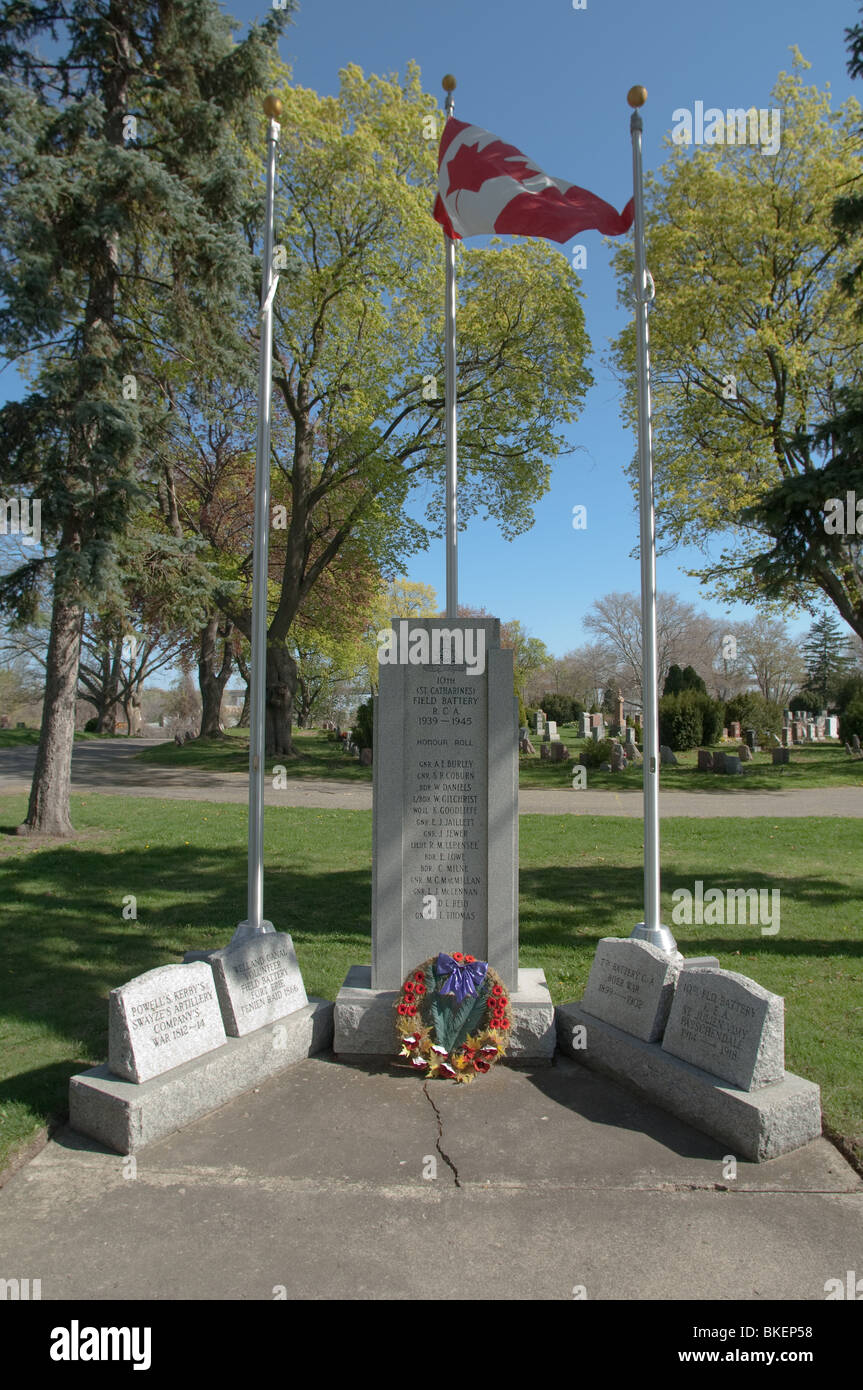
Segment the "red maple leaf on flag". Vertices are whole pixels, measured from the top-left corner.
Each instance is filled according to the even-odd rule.
[[[450,180],[447,196],[463,191],[479,191],[485,182],[496,175],[506,175],[519,181],[542,172],[537,166],[525,161],[525,157],[517,148],[497,139],[480,149],[478,140],[471,145],[463,144],[449,162],[448,169]]]

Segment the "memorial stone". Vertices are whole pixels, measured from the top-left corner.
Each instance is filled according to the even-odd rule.
[[[742,763],[753,761],[753,754],[748,744],[741,744],[737,749],[737,755]]]
[[[513,691],[513,652],[500,646],[500,622],[496,619],[466,619],[443,626],[444,619],[393,620],[393,631],[409,628],[413,653],[429,658],[420,664],[411,660],[379,665],[379,691],[375,708],[375,746],[388,751],[374,762],[373,821],[372,990],[398,989],[409,970],[431,955],[459,950],[491,963],[511,990],[517,985],[517,704]]]
[[[592,723],[591,716],[584,712],[580,717],[579,723],[580,727],[580,737],[587,738],[591,737]]]
[[[239,1037],[306,1006],[308,1002],[292,940],[288,933],[266,933],[226,947],[211,954],[209,958],[226,1032],[229,1036]]]
[[[712,769],[714,773],[724,773],[726,770],[726,761],[728,754],[723,750],[718,750],[713,752],[712,763]]]
[[[549,740],[553,742],[559,738],[557,727],[557,722],[549,719],[547,727],[547,736]]]
[[[741,724],[737,721],[731,721],[729,725],[729,732],[732,740],[739,740],[741,736]]]
[[[662,766],[674,766],[678,765],[678,761],[672,749],[665,745],[661,745],[660,750],[660,762]]]
[[[628,938],[601,938],[598,943],[581,1006],[587,1012],[647,1042],[655,1042],[661,1038],[671,1006],[681,963],[650,943]]]
[[[733,754],[726,754],[724,760],[724,772],[731,775],[742,774],[742,766],[740,757]]]
[[[211,968],[206,961],[185,964],[171,964],[155,968],[110,991],[108,1064],[111,1071],[125,1080],[139,1083],[144,1082],[224,1044],[226,1037]]]
[[[772,749],[772,761],[774,765],[788,764],[790,760],[789,748],[783,747]]]
[[[719,969],[695,968],[682,971],[678,980],[662,1044],[665,1051],[726,1081],[741,1090],[748,1091],[784,1079],[784,1000],[741,974]]]
[[[699,749],[697,753],[698,764],[698,771],[712,771],[714,759],[711,750]]]

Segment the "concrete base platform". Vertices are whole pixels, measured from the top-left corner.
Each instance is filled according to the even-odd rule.
[[[334,1037],[333,1050],[339,1056],[395,1056],[397,1052],[394,1008],[400,992],[371,989],[371,966],[354,965],[350,969],[335,1003]],[[551,1062],[556,1048],[554,1009],[542,968],[525,968],[518,971],[518,989],[510,995],[513,1023],[509,1048],[505,1060],[519,1062]]]
[[[733,1088],[708,1073],[663,1051],[661,1044],[644,1042],[597,1018],[574,1003],[556,1009],[558,1039],[561,1049],[580,1063],[615,1080],[729,1147],[730,1154],[759,1162],[796,1150],[821,1135],[820,1087],[787,1071],[784,1080],[748,1092]]]
[[[332,1046],[333,1003],[314,999],[307,1006],[240,1038],[229,1037],[224,1045],[141,1084],[124,1081],[103,1065],[70,1078],[70,1127],[121,1154],[130,1154],[198,1120],[294,1063]]]

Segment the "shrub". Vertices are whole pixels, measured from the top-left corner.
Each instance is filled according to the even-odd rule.
[[[92,718],[87,720],[84,726],[84,732],[93,733],[97,732],[99,722],[97,717]]]
[[[863,740],[863,694],[850,701],[840,716],[839,734],[841,741],[850,743],[854,733]]]
[[[754,728],[759,743],[765,746],[773,743],[772,734],[780,735],[784,716],[781,707],[773,702],[766,700],[759,692],[746,692],[735,697],[725,705],[725,721],[727,725],[735,721],[740,723],[742,733],[747,728]]]
[[[611,761],[611,750],[613,741],[609,738],[595,742],[591,739],[587,741],[583,754],[585,761],[584,765],[590,768],[598,768],[602,763]]]
[[[356,714],[356,722],[350,733],[350,741],[360,748],[373,748],[373,698],[370,698],[360,705]]]
[[[676,664],[671,664],[663,688],[663,695],[674,694],[680,694],[689,689],[705,695],[707,694],[707,688],[704,681],[690,664],[682,669]]]
[[[560,725],[572,723],[582,711],[580,703],[565,695],[546,693],[543,697],[540,707],[545,710],[547,717]]]
[[[703,742],[703,717],[698,695],[693,691],[685,691],[677,694],[664,695],[659,702],[659,725],[660,743],[669,747],[675,751],[685,751],[697,746]]]

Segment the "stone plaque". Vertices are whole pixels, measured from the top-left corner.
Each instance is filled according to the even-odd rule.
[[[661,1038],[671,1006],[680,963],[649,943],[629,938],[602,938],[598,944],[581,1007],[587,1012],[647,1042],[655,1042]]]
[[[242,1036],[305,1006],[308,1002],[292,939],[288,933],[266,933],[212,953],[209,958],[226,1032],[229,1036]]]
[[[133,1082],[144,1082],[225,1043],[226,1037],[211,968],[206,961],[157,967],[111,991],[109,998],[109,1067],[116,1075]]]
[[[727,1081],[739,1089],[749,1091],[784,1078],[784,1000],[741,974],[720,969],[694,968],[683,971],[678,982],[662,1045],[666,1051]]]
[[[376,705],[373,820],[373,989],[397,989],[410,969],[436,952],[460,950],[490,962],[511,989],[515,987],[517,966],[517,703],[514,698],[512,652],[501,649],[498,620],[395,619],[392,626],[429,633],[431,655],[457,654],[458,647],[434,641],[435,630],[471,632],[462,649],[474,660],[381,664]]]

